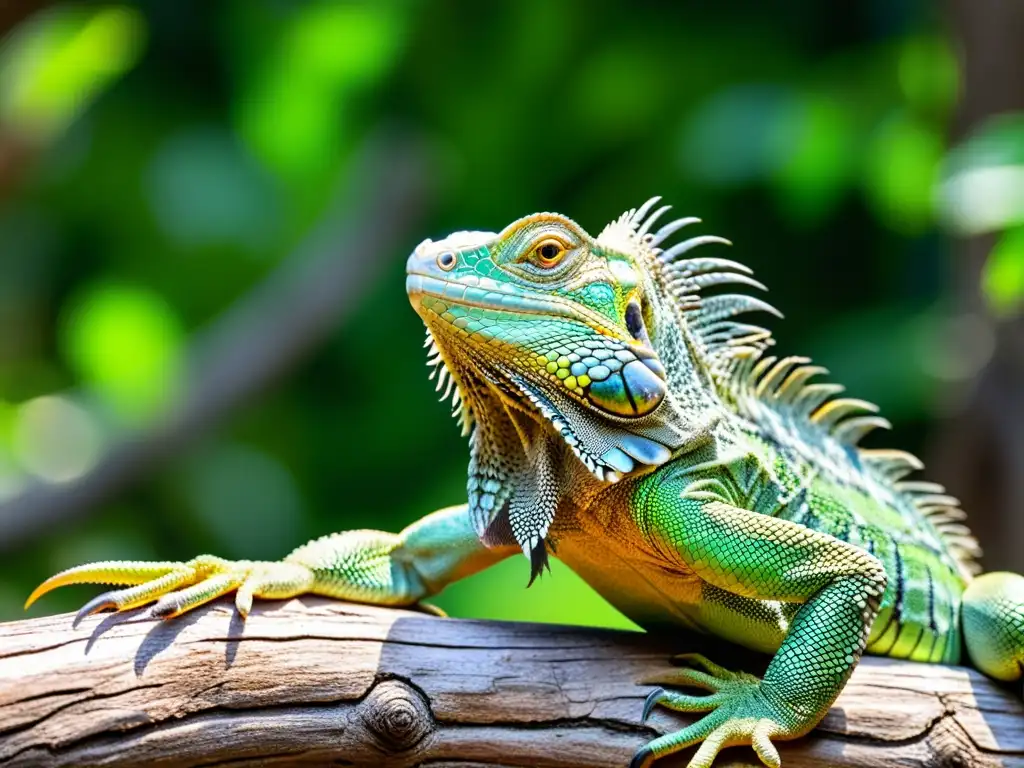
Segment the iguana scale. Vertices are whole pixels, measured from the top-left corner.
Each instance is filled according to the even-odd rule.
[[[276,599],[310,593],[386,605],[410,605],[521,550],[530,560],[532,581],[554,554],[642,627],[707,632],[774,655],[763,678],[729,671],[698,655],[664,684],[703,688],[704,696],[657,688],[645,704],[708,714],[683,730],[654,739],[635,754],[634,767],[700,742],[690,767],[706,768],[726,745],[751,744],[766,766],[781,764],[772,740],[797,738],[818,724],[845,684],[862,652],[955,665],[962,659],[962,644],[975,667],[1000,680],[1020,679],[1024,665],[1024,577],[1008,573],[977,574],[977,548],[956,501],[934,483],[903,479],[922,464],[902,451],[859,449],[859,438],[885,423],[865,401],[840,397],[841,386],[817,381],[825,371],[803,358],[770,356],[770,332],[739,318],[747,312],[776,312],[764,301],[719,286],[761,287],[742,264],[693,251],[720,238],[700,236],[667,246],[668,239],[697,219],[679,219],[654,228],[668,209],[655,198],[611,223],[595,239],[565,216],[539,212],[496,232],[464,232],[420,244],[408,260],[407,293],[426,325],[430,359],[470,443],[467,503],[430,514],[398,534],[366,530],[342,532],[307,543],[279,562],[229,561],[205,555],[186,562],[103,562],[69,569],[42,583],[28,602],[63,584],[104,583],[123,586],[89,601],[80,614],[133,608],[155,601],[154,614],[170,618],[233,590],[238,611],[247,615],[254,597]]]

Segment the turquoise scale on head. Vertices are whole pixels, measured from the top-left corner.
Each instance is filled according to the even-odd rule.
[[[459,260],[461,264],[464,264],[465,268],[475,270],[482,258],[486,258],[487,254],[487,249],[471,249],[459,252]]]
[[[594,282],[575,290],[566,292],[567,297],[586,305],[592,309],[617,322],[621,316],[620,298],[617,291],[609,284],[604,282]]]
[[[435,308],[443,319],[479,342],[491,344],[507,344],[518,349],[534,374],[544,382],[585,401],[596,411],[615,418],[636,418],[651,414],[663,401],[666,394],[665,371],[646,344],[616,333],[624,325],[627,308],[636,298],[641,274],[632,255],[598,246],[589,236],[564,217],[540,214],[517,221],[485,243],[478,239],[487,233],[462,233],[450,244],[456,259],[450,268],[441,265],[449,274],[449,280],[462,286],[446,288],[444,305]],[[567,300],[591,311],[591,320],[584,322],[557,313]],[[456,308],[462,303],[488,306],[483,312]],[[545,245],[552,252],[550,267],[545,260]],[[547,303],[547,297],[561,297],[562,302]]]

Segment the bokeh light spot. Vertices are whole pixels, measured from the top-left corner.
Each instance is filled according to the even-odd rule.
[[[18,29],[16,34],[0,48],[0,116],[36,141],[48,139],[61,132],[96,95],[134,66],[141,54],[146,31],[142,13],[124,5],[93,9],[62,7],[42,13]]]
[[[401,38],[401,17],[387,4],[348,4],[320,2],[305,5],[283,26],[275,50],[268,56],[264,66],[251,74],[246,96],[239,103],[240,132],[260,159],[271,169],[287,180],[297,182],[319,172],[337,156],[345,124],[351,118],[349,102],[359,91],[378,79],[395,60],[394,54]]]
[[[770,126],[768,157],[768,165],[784,211],[799,224],[818,220],[832,210],[847,186],[856,160],[853,117],[840,99],[814,94],[802,94],[787,101]]]
[[[908,103],[916,109],[945,114],[955,104],[960,88],[960,76],[958,64],[948,40],[933,36],[910,38],[904,42],[899,53],[897,68],[899,85]]]
[[[12,435],[13,451],[18,462],[28,472],[49,482],[65,482],[79,477],[92,467],[99,455],[102,441],[100,429],[91,414],[80,405],[63,396],[47,395],[26,402],[18,411]]]
[[[713,96],[697,108],[683,129],[680,156],[681,165],[695,181],[724,188],[745,184],[763,177],[772,162],[770,126],[784,109],[792,94],[782,86],[763,84],[748,84],[734,87]]]
[[[272,180],[264,169],[244,152],[243,147],[229,135],[214,128],[197,128],[172,136],[156,154],[149,169],[148,188],[153,213],[167,237],[185,247],[227,244],[240,245],[253,252],[264,251],[273,244],[280,230],[278,202]]]
[[[997,314],[1008,315],[1024,308],[1024,227],[1018,227],[1004,234],[997,243],[987,259],[982,276],[982,287],[989,305]]]
[[[99,394],[116,415],[128,422],[155,416],[172,401],[178,390],[182,364],[184,333],[173,310],[160,295],[143,288],[104,282],[87,289],[72,303],[61,327],[61,344],[66,359],[82,380]]]
[[[996,231],[1024,224],[1024,113],[1010,113],[993,118],[983,124],[965,141],[950,154],[945,164],[944,177],[936,196],[937,207],[945,222],[959,232],[970,235]]]
[[[902,234],[915,235],[925,231],[934,222],[933,194],[944,152],[944,142],[940,131],[934,126],[902,113],[891,117],[878,128],[868,148],[864,176],[864,184],[868,199],[880,219],[891,229]]]

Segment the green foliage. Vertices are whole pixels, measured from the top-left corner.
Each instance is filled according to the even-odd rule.
[[[63,7],[33,19],[7,43],[0,59],[0,115],[24,130],[37,133],[36,138],[51,138],[65,128],[88,104],[93,98],[135,66],[140,56],[145,30],[144,22],[138,11],[122,6],[111,6],[87,10],[71,7]]]
[[[0,498],[32,481],[61,482],[87,471],[124,428],[157,419],[180,393],[189,341],[278,264],[318,220],[360,144],[394,127],[421,140],[437,163],[428,217],[394,254],[338,253],[339,260],[382,259],[381,274],[330,341],[208,439],[84,521],[61,527],[6,560],[0,571],[0,618],[20,615],[20,603],[33,584],[68,564],[105,557],[185,559],[203,550],[231,556],[278,556],[310,537],[345,528],[398,529],[427,511],[465,498],[466,445],[426,379],[421,328],[402,291],[404,258],[420,239],[460,229],[495,229],[532,210],[561,210],[595,233],[609,219],[655,194],[707,222],[694,230],[727,236],[737,244],[728,256],[752,265],[788,319],[775,325],[781,351],[818,353],[856,396],[875,397],[898,426],[897,443],[913,448],[933,410],[935,385],[965,368],[944,364],[946,250],[936,224],[997,233],[1024,223],[1020,121],[1008,117],[942,163],[960,82],[950,44],[927,4],[875,3],[871,12],[789,0],[639,5],[586,0],[469,3],[154,0],[136,5],[57,2],[0,40],[0,141],[10,133],[38,149],[19,178],[0,178]],[[526,561],[514,557],[498,569],[456,586],[438,602],[456,614],[623,624],[621,619],[561,567],[526,591]],[[986,292],[1000,312],[1020,311],[1022,238],[1016,228],[999,242],[986,274]],[[85,592],[48,597],[39,612],[77,607]]]
[[[932,191],[943,155],[943,141],[939,128],[905,114],[896,114],[877,129],[870,146],[865,176],[866,190],[879,218],[895,230],[911,234],[917,234],[928,230],[933,224]]]
[[[940,190],[940,204],[947,220],[955,229],[968,234],[975,234],[999,231],[1006,228],[1024,224],[1024,114],[1009,113],[991,118],[951,152],[945,164],[943,184]]]
[[[855,154],[855,122],[849,108],[832,94],[807,93],[791,98],[772,129],[773,166],[770,174],[780,204],[795,222],[817,223],[834,210],[846,188],[852,180]]]
[[[997,115],[985,123],[950,153],[945,163],[944,174],[938,197],[945,219],[951,227],[966,234],[1001,233],[985,265],[981,287],[991,309],[998,315],[1006,316],[1021,311],[1024,294],[1024,114]]]
[[[65,357],[79,381],[97,392],[113,412],[126,421],[146,420],[155,416],[169,404],[181,372],[183,345],[183,331],[173,309],[157,294],[150,290],[108,283],[85,287],[77,298],[71,300],[60,337],[61,346]]]
[[[1004,316],[1020,309],[1024,303],[1024,227],[1019,227],[1009,231],[1001,237],[988,258],[982,278],[982,287],[986,297],[993,310]]]
[[[933,35],[924,35],[917,37],[911,36],[905,39],[900,47],[898,62],[898,79],[901,90],[909,106],[916,111],[927,114],[947,115],[952,111],[960,90],[960,71],[949,40]]]
[[[395,65],[408,19],[397,4],[356,4],[322,1],[309,3],[279,22],[281,27],[259,29],[265,48],[256,52],[257,66],[239,67],[241,92],[234,111],[237,130],[256,158],[283,180],[298,202],[307,202],[303,189],[315,188],[325,166],[336,165],[353,138],[351,132],[356,121],[352,106]]]

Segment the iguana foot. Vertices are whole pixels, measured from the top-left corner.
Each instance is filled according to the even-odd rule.
[[[234,590],[236,607],[243,617],[249,614],[254,597],[282,599],[307,592],[314,580],[314,574],[308,567],[294,563],[250,561],[231,561],[208,555],[203,555],[186,562],[152,562],[110,561],[83,565],[66,570],[46,580],[27,598],[26,608],[47,592],[62,586],[74,584],[100,584],[123,585],[127,587],[103,593],[86,604],[77,614],[76,623],[85,616],[105,610],[122,611],[132,609],[157,601],[151,610],[152,615],[165,618],[176,616]]]
[[[646,720],[654,706],[659,705],[682,712],[710,712],[706,716],[684,729],[655,739],[637,751],[629,768],[640,768],[648,766],[657,759],[703,741],[687,768],[709,768],[722,748],[739,745],[751,745],[763,763],[772,768],[779,768],[781,760],[771,738],[791,739],[802,735],[814,725],[795,724],[800,718],[766,691],[761,679],[746,673],[728,671],[698,654],[686,654],[675,658],[704,669],[679,668],[669,679],[655,682],[698,687],[712,692],[705,696],[686,695],[658,688],[649,695],[645,703],[642,718]]]

